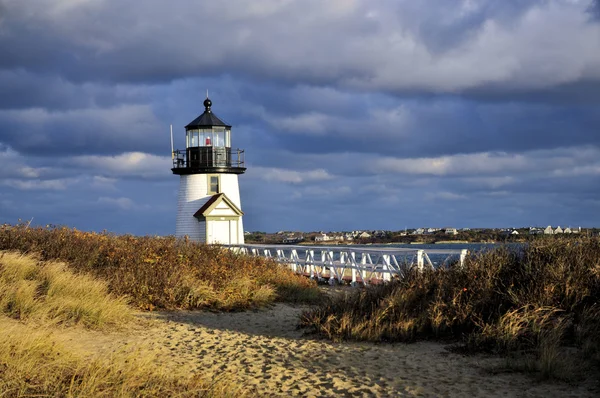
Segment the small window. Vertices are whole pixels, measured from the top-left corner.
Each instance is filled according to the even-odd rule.
[[[211,194],[216,194],[220,192],[219,182],[219,176],[217,175],[209,175],[208,178],[209,179],[208,184],[208,193]]]

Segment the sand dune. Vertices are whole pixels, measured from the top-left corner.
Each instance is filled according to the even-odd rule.
[[[473,397],[479,396],[530,397],[566,396],[581,397],[596,395],[589,383],[576,386],[550,382],[539,383],[522,374],[491,372],[502,364],[502,359],[483,356],[464,356],[449,352],[443,344],[428,342],[409,344],[336,343],[304,336],[303,331],[296,329],[297,320],[302,308],[279,304],[269,310],[242,313],[217,313],[178,311],[141,314],[149,320],[147,326],[132,335],[130,339],[145,341],[160,353],[164,366],[174,365],[174,370],[185,373],[192,372],[209,373],[211,377],[232,379],[261,396],[307,396],[320,397],[343,396],[427,396]]]

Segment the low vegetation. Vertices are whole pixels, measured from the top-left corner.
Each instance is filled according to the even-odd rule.
[[[158,361],[155,355],[140,349],[113,352],[106,357],[90,356],[65,347],[55,337],[69,327],[80,326],[89,329],[114,330],[115,326],[123,327],[133,318],[131,309],[122,298],[115,297],[108,293],[106,283],[84,275],[75,275],[66,268],[64,264],[39,262],[35,257],[12,253],[0,252],[0,396],[7,397],[36,396],[102,396],[111,397],[148,396],[213,396],[240,395],[241,390],[231,385],[213,383],[196,376],[181,377],[173,375],[157,365]]]
[[[570,378],[577,375],[576,366],[586,361],[568,361],[573,355],[564,355],[565,350],[575,347],[589,362],[600,362],[600,239],[581,237],[577,239],[558,238],[539,240],[518,248],[503,247],[468,257],[463,267],[456,265],[449,268],[423,271],[410,270],[405,277],[390,284],[357,290],[330,300],[303,314],[302,325],[335,340],[347,339],[371,341],[412,341],[420,339],[439,338],[463,342],[466,349],[490,351],[507,355],[515,367],[534,370],[544,377]]]
[[[238,310],[262,306],[280,300],[299,302],[313,302],[319,298],[319,292],[315,283],[280,266],[275,262],[262,258],[237,255],[230,251],[216,246],[200,244],[172,237],[142,237],[84,232],[62,227],[35,228],[5,225],[0,227],[0,250],[6,250],[38,254],[41,260],[64,261],[75,272],[91,275],[107,282],[110,293],[119,296],[127,296],[131,303],[138,308]]]
[[[122,325],[132,318],[132,312],[123,297],[114,297],[108,293],[107,284],[85,275],[76,275],[69,271],[64,263],[41,263],[31,256],[26,256],[16,253],[0,252],[0,314],[19,320],[33,320],[39,323],[50,323],[66,325],[77,324],[90,328],[100,329]]]

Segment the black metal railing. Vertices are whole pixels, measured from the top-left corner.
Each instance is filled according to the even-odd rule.
[[[224,147],[192,147],[185,150],[178,150],[174,151],[173,164],[173,168],[194,168],[229,167],[240,168],[244,167],[244,150],[240,149],[235,149]]]

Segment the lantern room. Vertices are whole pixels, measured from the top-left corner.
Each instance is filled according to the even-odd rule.
[[[187,174],[211,172],[241,174],[245,171],[243,155],[245,151],[237,149],[232,151],[231,146],[231,126],[220,119],[211,111],[212,101],[208,98],[204,101],[205,111],[186,126],[186,151],[177,150],[174,154],[174,166],[172,170],[176,174]]]

